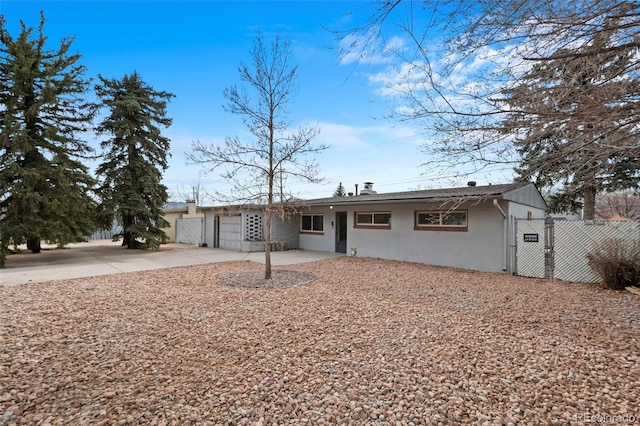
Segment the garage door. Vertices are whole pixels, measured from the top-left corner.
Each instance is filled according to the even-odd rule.
[[[221,248],[241,251],[242,227],[242,217],[238,215],[236,216],[224,216],[220,217],[220,230],[219,247]]]

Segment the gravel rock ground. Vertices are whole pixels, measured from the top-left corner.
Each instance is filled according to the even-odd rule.
[[[272,425],[295,424],[320,425],[540,424],[575,425],[594,423],[640,423],[640,298],[633,293],[602,290],[594,286],[457,270],[400,262],[346,257],[292,266],[273,276],[297,280],[294,286],[284,278],[282,288],[259,288],[262,266],[248,262],[223,263],[0,288],[0,425]]]

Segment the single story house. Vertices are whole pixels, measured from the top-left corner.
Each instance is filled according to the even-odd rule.
[[[357,195],[306,200],[300,210],[299,249],[342,252],[350,255],[408,261],[492,272],[515,272],[515,219],[544,218],[547,206],[541,194],[533,183],[514,183],[497,185],[477,186],[471,181],[467,187],[376,194],[371,183],[366,183],[362,192]]]
[[[290,204],[289,214],[284,220],[274,214],[272,218],[271,240],[279,242],[278,247],[345,253],[349,255],[408,261],[483,271],[511,273],[515,271],[515,219],[544,218],[547,205],[533,182],[478,186],[471,182],[465,187],[376,194],[372,183],[366,182],[361,193],[354,195],[304,200],[297,200]],[[204,214],[200,244],[246,252],[264,250],[265,215],[263,206],[239,205],[201,208]]]

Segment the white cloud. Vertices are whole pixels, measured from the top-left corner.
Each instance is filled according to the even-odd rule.
[[[363,129],[343,124],[322,122],[318,124],[321,133],[317,136],[318,142],[329,145],[333,147],[344,147],[355,148],[367,146],[367,142],[363,138]]]
[[[383,49],[384,53],[398,53],[404,51],[406,46],[405,40],[401,37],[397,36],[394,36],[387,41]]]
[[[429,58],[408,61],[399,57],[394,63],[388,65],[382,70],[368,75],[368,81],[375,89],[375,93],[397,104],[396,111],[405,116],[410,116],[419,111],[414,108],[420,108],[422,113],[433,110],[444,111],[452,109],[474,113],[486,111],[488,105],[477,100],[495,98],[495,94],[509,82],[508,75],[501,74],[500,70],[509,70],[512,76],[518,75],[527,70],[530,65],[523,62],[518,46],[506,45],[500,48],[488,47],[482,48],[471,57],[464,59],[454,53],[446,55],[431,54]],[[502,80],[496,77],[502,75]]]
[[[300,123],[304,126],[314,125],[320,127],[320,133],[314,143],[330,145],[328,149],[319,154],[316,159],[320,167],[320,175],[327,180],[323,185],[309,185],[309,183],[290,181],[291,190],[299,196],[308,198],[328,196],[334,191],[339,182],[343,182],[348,191],[353,191],[357,182],[362,189],[362,182],[370,180],[376,183],[381,192],[412,189],[418,186],[433,185],[433,178],[421,176],[422,170],[420,166],[423,160],[421,153],[422,137],[416,129],[391,122],[381,120],[380,124],[368,125],[356,125],[329,121]],[[218,171],[200,177],[201,168],[196,165],[187,165],[183,152],[189,149],[192,140],[199,139],[194,136],[173,136],[173,155],[170,168],[165,174],[163,182],[172,190],[181,186],[189,187],[199,181],[210,191],[218,191],[225,193],[231,190],[230,184],[221,179]],[[222,144],[222,138],[215,139],[209,138],[200,138],[202,142],[217,141]]]
[[[420,146],[421,140],[416,130],[408,126],[395,126],[390,122],[373,126],[354,126],[345,124],[324,122],[318,123],[320,134],[318,137],[318,142],[329,145],[333,148],[340,149],[344,148],[351,149],[371,149],[380,144],[397,143],[407,144],[415,146]]]

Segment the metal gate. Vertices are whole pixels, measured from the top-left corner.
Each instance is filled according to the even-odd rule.
[[[176,243],[193,244],[201,245],[204,241],[204,217],[198,217],[196,218],[185,218],[176,220],[176,235],[175,239]]]
[[[516,274],[524,276],[546,278],[555,278],[575,282],[597,282],[601,279],[592,271],[588,264],[587,255],[598,244],[610,239],[628,240],[636,242],[640,240],[640,221],[590,220],[586,221],[558,220],[548,218],[531,220],[521,219],[516,220],[516,233],[517,237],[516,248]]]
[[[516,248],[516,271],[518,275],[542,278],[546,278],[545,245],[545,219],[535,219],[533,220],[516,220],[516,233],[517,237]]]

